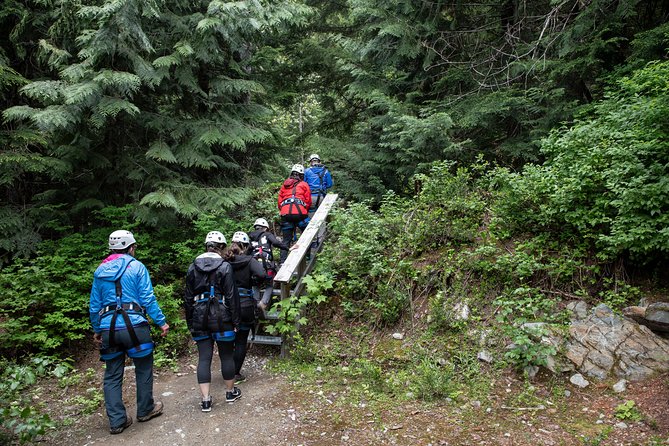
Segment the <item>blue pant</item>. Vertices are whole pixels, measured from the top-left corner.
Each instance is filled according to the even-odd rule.
[[[112,359],[105,360],[106,367],[104,377],[103,386],[106,410],[110,423],[110,428],[115,428],[124,424],[126,420],[126,410],[122,398],[122,388],[126,355],[123,353]],[[153,353],[146,356],[133,359],[135,367],[137,410],[137,417],[148,415],[154,409],[153,388]],[[150,339],[149,326],[145,325],[134,328],[141,342],[145,342]],[[125,330],[115,331],[115,339],[119,345],[129,341],[129,333]],[[103,332],[103,343],[108,344],[108,332]]]
[[[308,225],[310,221],[310,217],[305,217],[304,219],[296,223],[285,221],[282,217],[281,229],[283,242],[290,246],[292,245],[296,238],[296,229],[304,230]],[[285,250],[281,250],[280,257],[280,262],[284,263],[288,256],[290,251]]]

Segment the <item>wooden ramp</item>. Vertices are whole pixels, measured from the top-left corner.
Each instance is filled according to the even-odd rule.
[[[273,285],[274,289],[273,295],[279,296],[281,300],[294,296],[300,296],[304,290],[303,278],[313,270],[317,257],[323,246],[327,233],[327,218],[339,194],[327,194],[296,243],[296,248],[291,251],[275,277]],[[261,344],[276,345],[281,346],[281,355],[284,356],[287,352],[287,338],[280,336],[274,336],[256,335],[252,343]],[[266,316],[266,322],[278,321],[278,313],[270,311]]]

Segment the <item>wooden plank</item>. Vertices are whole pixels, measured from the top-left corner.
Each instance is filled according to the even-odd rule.
[[[306,269],[306,262],[303,262],[311,247],[311,243],[318,234],[339,194],[327,194],[307,226],[296,243],[297,247],[289,253],[289,255],[274,279],[275,282],[284,283],[288,283],[292,279],[293,273],[300,269],[303,274]]]
[[[279,336],[256,335],[254,339],[248,341],[255,344],[274,345],[282,345],[284,340]]]

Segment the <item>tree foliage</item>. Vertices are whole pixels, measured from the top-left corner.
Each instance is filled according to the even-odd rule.
[[[136,217],[152,223],[169,222],[169,215],[192,218],[200,212],[239,205],[249,198],[251,189],[265,174],[265,163],[274,161],[280,134],[273,129],[263,81],[257,74],[264,68],[256,56],[271,36],[301,25],[309,14],[309,8],[294,2],[149,1],[125,0],[110,2],[45,1],[2,6],[10,34],[3,46],[5,56],[0,86],[11,93],[4,109],[6,148],[1,167],[8,214],[27,221],[35,234],[44,233],[44,219],[40,223],[34,214],[41,213],[51,227],[83,224],[90,209],[134,203]],[[21,50],[26,40],[39,42],[29,53]],[[19,242],[9,242],[5,249],[16,254]],[[23,182],[25,190],[15,188]]]

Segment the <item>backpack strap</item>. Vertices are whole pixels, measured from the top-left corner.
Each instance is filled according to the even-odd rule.
[[[147,348],[153,348],[153,343],[149,343],[141,344],[138,338],[126,309],[122,304],[122,293],[121,278],[129,266],[133,258],[128,264],[119,277],[115,281],[115,288],[117,305],[115,309],[110,322],[109,341],[109,346],[112,348],[116,346],[115,334],[116,322],[119,314],[121,314],[131,339],[133,347],[127,351],[131,353],[136,353]]]
[[[219,312],[219,299],[216,298],[215,291],[215,275],[217,270],[214,270],[209,273],[208,277],[209,293],[209,297],[207,301],[207,308],[203,316],[203,327],[208,327],[209,321],[209,313],[213,305],[214,313],[217,321],[219,332],[223,332],[223,325],[222,316]]]
[[[318,177],[320,181],[319,190],[318,189],[319,200],[320,202],[320,197],[321,195],[325,195],[325,191],[323,187],[324,179],[325,176],[328,172],[327,168],[323,167],[322,171],[318,174]]]

